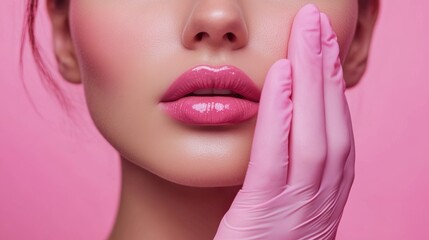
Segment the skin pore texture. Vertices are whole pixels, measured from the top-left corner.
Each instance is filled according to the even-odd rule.
[[[212,239],[221,220],[241,186],[246,172],[256,120],[255,118],[241,124],[220,126],[191,126],[172,120],[158,106],[162,96],[175,79],[188,69],[202,64],[212,66],[233,65],[244,71],[261,90],[269,67],[279,59],[287,57],[287,49],[291,26],[296,12],[306,4],[312,3],[328,15],[337,34],[347,87],[355,86],[365,70],[372,32],[378,9],[378,1],[336,0],[179,0],[127,0],[123,1],[103,0],[77,0],[63,1],[47,0],[47,6],[53,24],[54,50],[59,64],[59,70],[66,81],[83,84],[90,114],[97,128],[119,153],[122,165],[122,192],[118,215],[110,239]]]

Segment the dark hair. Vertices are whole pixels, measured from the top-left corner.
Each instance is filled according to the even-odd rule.
[[[26,4],[25,13],[24,23],[21,35],[20,56],[21,76],[23,72],[23,59],[25,47],[28,39],[32,55],[35,63],[37,67],[38,72],[44,84],[56,97],[61,105],[67,112],[73,108],[72,104],[62,90],[61,86],[55,80],[55,78],[51,71],[48,67],[46,59],[42,55],[40,51],[39,43],[36,37],[36,19],[39,2],[39,0],[27,0]],[[61,3],[65,0],[55,0],[59,3]]]

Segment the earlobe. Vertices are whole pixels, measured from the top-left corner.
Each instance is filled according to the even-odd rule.
[[[80,73],[78,64],[75,55],[70,32],[68,15],[69,1],[47,0],[47,8],[50,19],[52,24],[53,46],[54,51],[58,66],[58,70],[62,77],[69,82],[74,83],[80,83],[81,81]]]
[[[346,83],[347,88],[355,86],[360,80],[365,72],[367,65],[373,32],[378,15],[380,5],[379,0],[359,0],[362,2],[359,6],[359,14],[355,34],[352,42],[347,56],[343,65],[344,71],[344,76]]]

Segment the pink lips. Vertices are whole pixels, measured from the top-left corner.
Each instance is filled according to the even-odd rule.
[[[162,98],[160,104],[169,116],[174,119],[187,124],[196,125],[216,125],[235,124],[243,122],[253,117],[257,114],[259,101],[261,92],[247,75],[236,67],[230,66],[224,66],[215,68],[207,66],[198,66],[181,75],[168,89]]]

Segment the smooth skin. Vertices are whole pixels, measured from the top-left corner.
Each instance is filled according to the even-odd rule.
[[[90,114],[101,134],[118,150],[122,165],[122,190],[118,216],[110,239],[212,239],[217,231],[220,221],[230,207],[245,178],[251,152],[256,119],[238,125],[218,127],[190,127],[173,121],[159,109],[158,104],[161,96],[173,81],[185,70],[200,64],[215,65],[234,65],[245,71],[261,89],[271,66],[280,59],[287,57],[292,22],[297,12],[306,4],[313,3],[331,19],[333,27],[338,36],[339,50],[347,86],[356,84],[365,70],[372,32],[378,10],[378,0],[372,0],[358,6],[358,1],[348,0],[283,1],[275,0],[143,0],[139,1],[87,0],[58,1],[47,0],[48,11],[53,24],[54,49],[62,76],[69,82],[83,84]],[[324,110],[321,104],[315,111],[316,116]],[[225,38],[226,33],[232,33],[235,38]],[[196,38],[201,33],[206,37]]]

